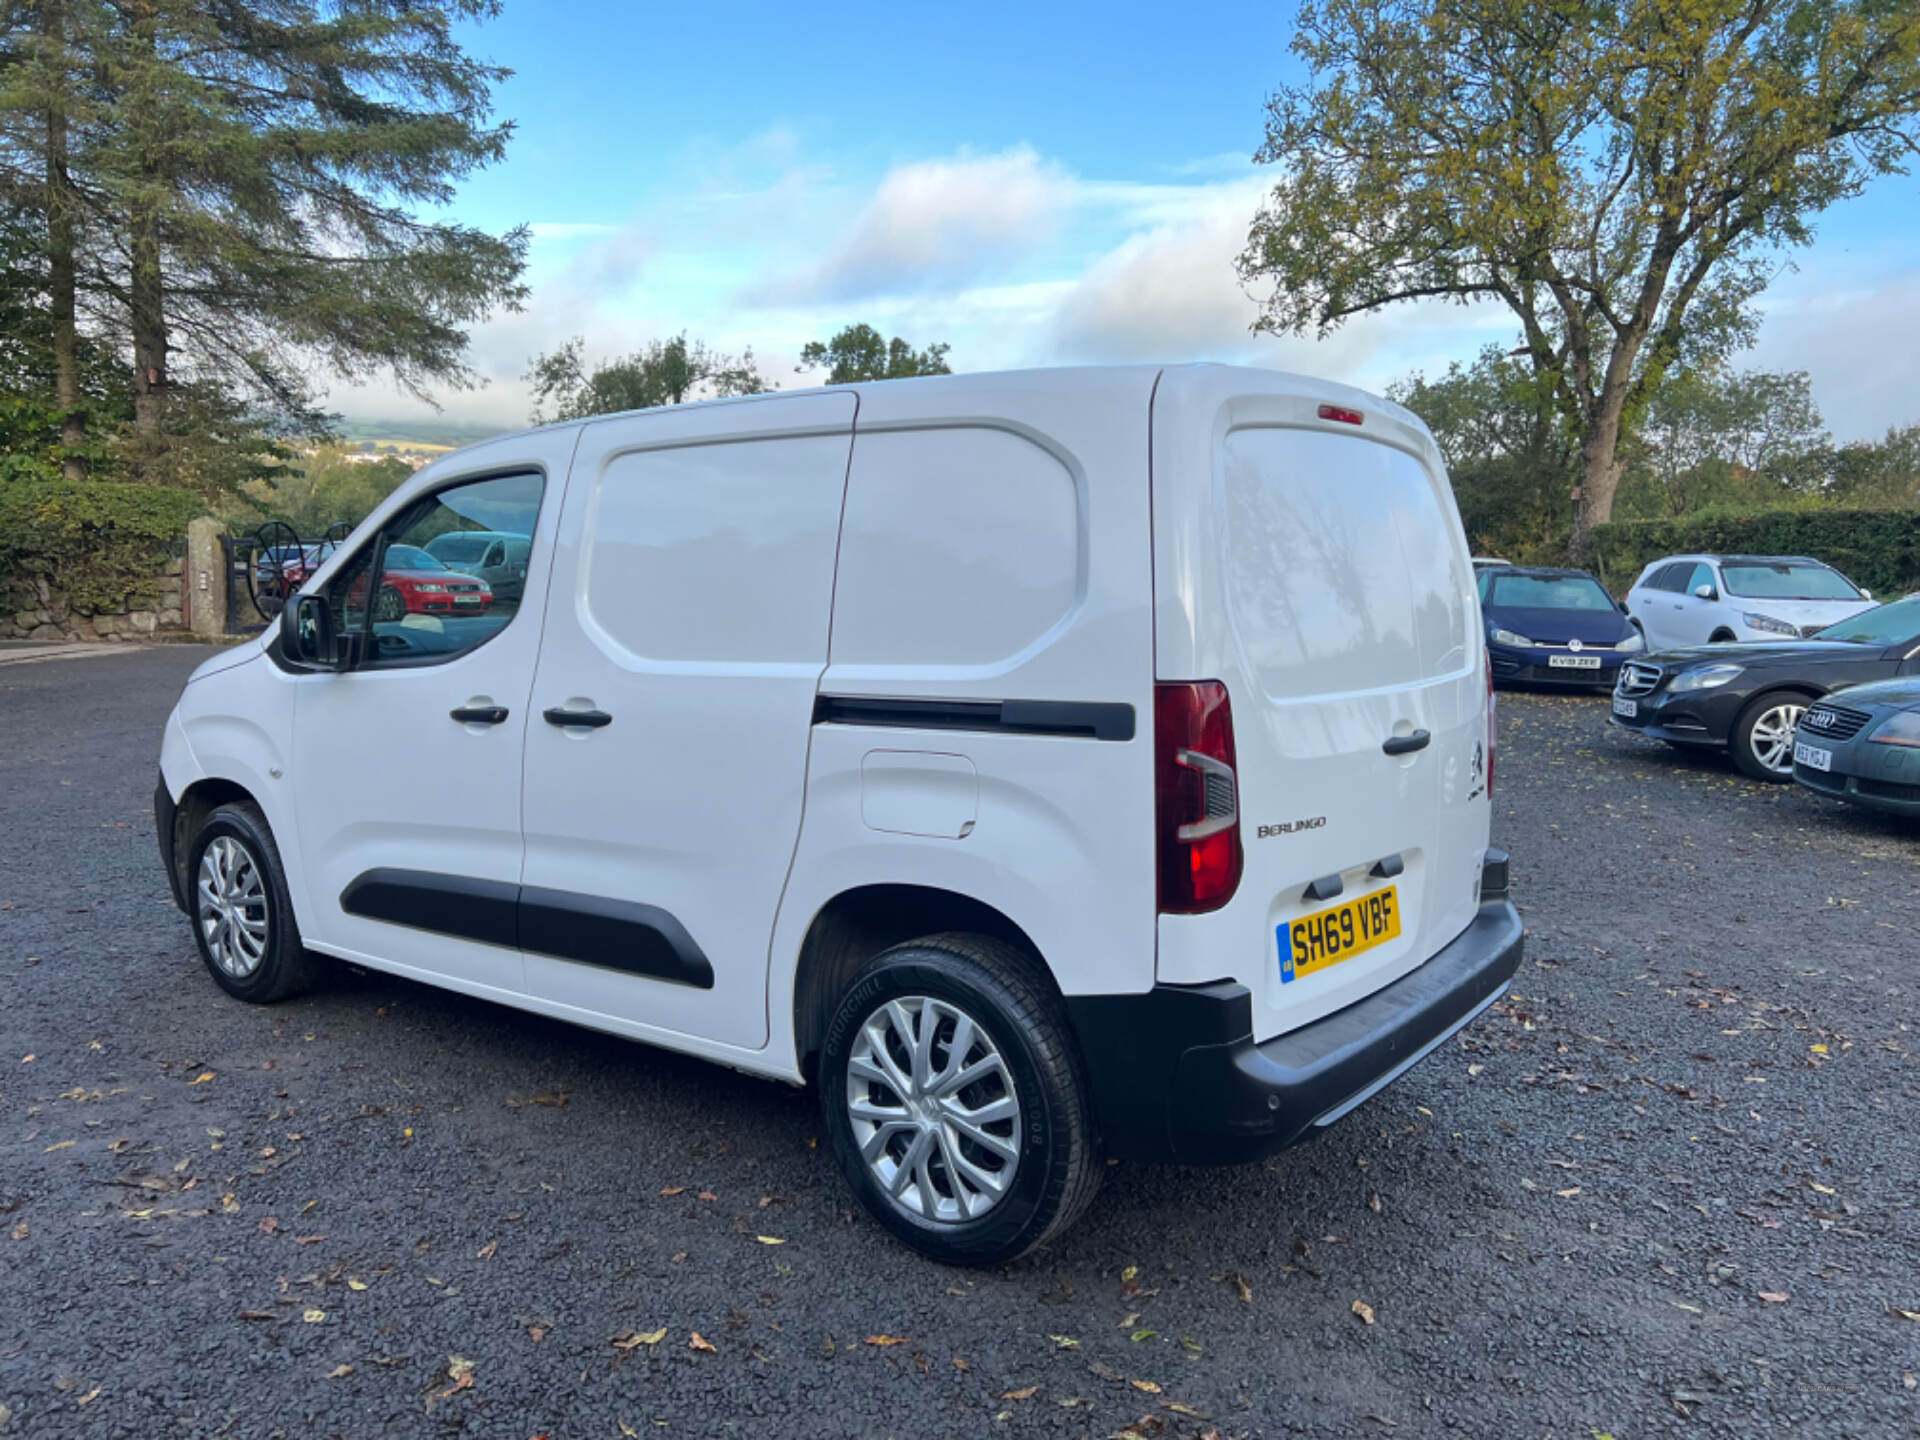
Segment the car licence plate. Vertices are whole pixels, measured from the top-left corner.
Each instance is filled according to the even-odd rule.
[[[1278,927],[1281,979],[1286,984],[1346,960],[1399,936],[1401,931],[1397,886],[1390,886],[1344,903],[1294,920]]]
[[[1794,762],[1822,772],[1830,772],[1832,752],[1826,749],[1796,741],[1794,748]]]
[[[1628,718],[1637,718],[1637,701],[1615,695],[1612,701],[1612,710],[1614,714]]]
[[[478,604],[480,597],[476,595],[468,594],[457,594],[453,597],[454,603],[464,605]]]
[[[1548,662],[1549,668],[1600,669],[1602,659],[1596,655],[1568,655],[1550,655]]]

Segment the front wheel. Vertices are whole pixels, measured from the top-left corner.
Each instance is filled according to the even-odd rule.
[[[1794,732],[1805,709],[1805,696],[1791,692],[1775,692],[1758,697],[1749,703],[1735,722],[1730,738],[1732,756],[1737,767],[1750,778],[1780,784],[1792,780]]]
[[[1073,1038],[1055,999],[1032,978],[1025,952],[987,937],[948,934],[927,937],[890,949],[871,962],[844,995],[828,1027],[819,1063],[825,1124],[845,1177],[869,1213],[908,1245],[946,1263],[986,1267],[1013,1259],[1061,1233],[1091,1202],[1102,1174]]]
[[[395,623],[403,619],[407,613],[407,604],[405,599],[397,589],[389,586],[382,588],[377,597],[374,617],[377,621],[385,623]]]
[[[237,802],[216,807],[198,831],[189,854],[194,931],[201,958],[218,985],[238,999],[260,1004],[284,999],[309,987],[317,976],[318,962],[302,946],[276,844],[263,814],[251,803]]]

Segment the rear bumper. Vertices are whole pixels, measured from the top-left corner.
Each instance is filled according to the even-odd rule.
[[[1142,996],[1067,998],[1087,1066],[1104,1150],[1109,1155],[1141,1160],[1220,1164],[1253,1161],[1282,1150],[1343,1117],[1461,1029],[1503,993],[1521,962],[1523,925],[1503,890],[1485,896],[1472,925],[1415,971],[1341,1011],[1261,1044],[1252,1038],[1250,993],[1235,981],[1192,987],[1160,986]]]

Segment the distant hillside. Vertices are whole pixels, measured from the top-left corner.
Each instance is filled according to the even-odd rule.
[[[438,448],[456,448],[522,427],[433,417],[419,419],[373,420],[344,419],[340,424],[341,439],[350,446],[371,442],[384,446],[428,446]]]

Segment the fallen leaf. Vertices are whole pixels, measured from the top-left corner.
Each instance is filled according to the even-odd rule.
[[[34,1053],[30,1053],[22,1057],[21,1062],[22,1064],[34,1062],[38,1056]]]
[[[1037,1393],[1040,1387],[1035,1385],[1003,1393],[1000,1398],[1004,1400],[1023,1401],[1029,1399]]]
[[[874,1334],[865,1338],[865,1343],[870,1346],[883,1348],[901,1345],[910,1343],[909,1338],[884,1334]]]
[[[1826,1055],[1830,1052],[1825,1044],[1814,1044],[1810,1046],[1811,1053]]]
[[[529,1327],[529,1334],[531,1342],[537,1344],[550,1332],[552,1327],[544,1324],[535,1324]]]
[[[760,1235],[756,1236],[757,1242],[765,1245],[782,1245],[787,1242],[781,1238]]]
[[[260,1233],[271,1236],[278,1232],[280,1222],[272,1215],[268,1215],[259,1222],[257,1227]]]
[[[347,1281],[350,1290],[357,1292],[361,1292],[366,1291],[369,1287],[367,1282],[350,1276]]]
[[[250,1321],[272,1321],[278,1318],[274,1311],[251,1309],[239,1312],[239,1318]]]
[[[1131,1312],[1118,1321],[1117,1328],[1124,1329],[1130,1329],[1136,1326],[1140,1318],[1139,1312]]]
[[[83,1407],[89,1404],[101,1395],[103,1387],[96,1386],[91,1390],[76,1400],[76,1407]]]
[[[1155,1394],[1162,1393],[1162,1387],[1154,1382],[1146,1380],[1131,1379],[1127,1382],[1135,1389],[1146,1393]]]
[[[1072,1349],[1079,1348],[1081,1342],[1070,1336],[1056,1334],[1048,1336],[1060,1349]]]
[[[215,1072],[209,1071],[205,1071],[189,1082],[189,1085],[199,1085],[210,1081],[215,1078]]]
[[[712,1202],[717,1200],[717,1195],[713,1192],[704,1190],[699,1192],[697,1198],[702,1201]]]
[[[342,1363],[327,1373],[326,1378],[333,1379],[346,1378],[354,1373],[355,1367],[349,1363]]]
[[[1920,1310],[1911,1310],[1899,1308],[1895,1308],[1894,1313],[1898,1316],[1911,1321],[1920,1322]]]
[[[964,1358],[957,1356],[953,1356],[952,1363],[955,1368],[963,1372],[971,1372],[971,1365]]]
[[[1251,1303],[1253,1295],[1249,1282],[1243,1274],[1233,1273],[1228,1277],[1233,1286],[1238,1297],[1242,1303]]]
[[[689,1342],[689,1348],[698,1351],[708,1353],[716,1353],[716,1348],[697,1332],[693,1332]]]
[[[12,1238],[16,1241],[23,1241],[29,1238],[30,1232],[29,1223],[23,1219],[14,1226],[11,1232]]]
[[[687,1187],[683,1185],[678,1186],[671,1186],[662,1188],[658,1193],[663,1196],[671,1197],[684,1193]]]
[[[651,1347],[660,1343],[668,1334],[667,1327],[648,1332],[626,1332],[612,1341],[614,1348],[629,1352],[643,1345]],[[696,1334],[694,1338],[697,1343],[692,1348],[709,1350],[713,1349]]]
[[[1376,1192],[1369,1197],[1369,1209],[1376,1213],[1381,1213],[1383,1206],[1382,1197]]]
[[[317,1308],[309,1308],[303,1312],[303,1319],[306,1323],[315,1324],[323,1322],[326,1318],[325,1311]]]
[[[51,1153],[71,1147],[76,1143],[74,1140],[70,1139],[50,1145],[46,1148],[44,1153]]]
[[[1571,1198],[1581,1193],[1581,1187],[1576,1186],[1563,1189],[1554,1190],[1555,1195],[1560,1198]]]
[[[293,1237],[293,1243],[297,1246],[305,1246],[323,1242],[327,1237],[323,1234],[314,1234],[310,1235]]]
[[[1122,1270],[1120,1277],[1122,1281],[1130,1281],[1135,1279],[1138,1274],[1138,1265],[1129,1265]]]
[[[440,1392],[440,1398],[446,1398],[472,1387],[474,1383],[474,1363],[459,1356],[450,1356],[448,1364],[448,1377],[452,1382],[445,1391]]]
[[[1373,1309],[1363,1301],[1357,1299],[1352,1302],[1350,1309],[1352,1313],[1360,1318],[1365,1325],[1372,1327],[1375,1323],[1375,1315]]]
[[[1787,1303],[1789,1297],[1786,1293],[1780,1292],[1758,1291],[1758,1298],[1765,1302],[1776,1304],[1782,1304]]]
[[[497,1240],[489,1240],[476,1254],[476,1258],[482,1260],[491,1260],[497,1252],[498,1244]]]

